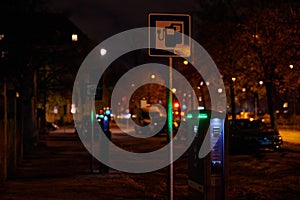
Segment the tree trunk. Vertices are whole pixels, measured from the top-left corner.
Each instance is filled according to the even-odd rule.
[[[265,85],[266,89],[267,100],[268,104],[268,112],[270,116],[270,121],[272,129],[273,128],[275,128],[275,118],[273,104],[273,90],[271,81],[267,81]]]

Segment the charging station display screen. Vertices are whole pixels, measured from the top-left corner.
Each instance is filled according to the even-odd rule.
[[[210,120],[210,140],[212,149],[211,152],[211,174],[214,175],[221,175],[222,171],[223,157],[223,132],[224,127],[223,126],[224,123],[222,119],[218,118],[214,118]]]

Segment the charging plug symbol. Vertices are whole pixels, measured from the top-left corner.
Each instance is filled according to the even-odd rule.
[[[168,26],[163,27],[165,28],[159,29],[157,31],[157,36],[158,40],[163,41],[164,41],[165,47],[172,48],[173,48],[178,44],[182,44],[182,34],[176,34],[176,31],[182,33],[183,28],[182,26],[184,25],[177,23],[172,23]]]

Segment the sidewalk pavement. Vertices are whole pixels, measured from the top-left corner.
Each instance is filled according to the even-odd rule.
[[[41,140],[38,146],[25,156],[16,173],[15,177],[7,181],[2,189],[0,187],[0,200],[17,200],[21,199],[26,200],[28,199],[33,200],[60,200],[62,199],[67,200],[71,199],[74,200],[81,199],[79,200],[120,199],[134,199],[138,200],[145,199],[154,199],[148,195],[144,188],[133,180],[129,174],[120,172],[109,168],[109,173],[105,174],[96,173],[99,167],[95,167],[95,172],[91,174],[90,161],[90,156],[76,134],[74,134],[74,129],[59,129],[61,130],[51,132]]]

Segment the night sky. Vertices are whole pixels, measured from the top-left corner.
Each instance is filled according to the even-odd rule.
[[[70,20],[74,23],[86,34],[92,39],[100,42],[109,37],[122,31],[128,30],[133,28],[144,27],[148,26],[148,13],[180,13],[189,14],[197,9],[197,0],[150,0],[97,0],[50,0],[49,5],[53,11],[67,13]]]

